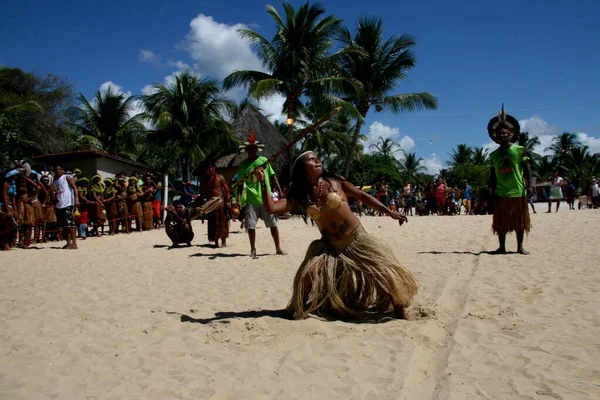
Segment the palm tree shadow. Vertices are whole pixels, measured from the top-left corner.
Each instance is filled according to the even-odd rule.
[[[214,317],[208,318],[194,318],[188,315],[177,312],[170,311],[166,311],[166,313],[171,315],[175,314],[180,316],[180,321],[183,322],[198,323],[204,325],[215,322],[230,323],[229,319],[241,318],[248,319],[253,319],[267,317],[291,320],[291,315],[284,309],[280,309],[276,310],[252,310],[240,312],[230,311],[216,312]]]

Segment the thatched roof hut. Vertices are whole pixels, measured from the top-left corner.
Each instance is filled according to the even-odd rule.
[[[264,149],[259,155],[269,158],[286,145],[286,140],[278,131],[273,124],[254,107],[249,104],[242,111],[232,124],[233,134],[244,143],[248,138],[250,130],[254,132],[256,139],[260,142],[264,144]],[[217,172],[224,176],[228,180],[237,173],[237,170],[242,161],[247,160],[247,154],[243,152],[226,155],[216,160],[215,165]],[[280,174],[288,164],[288,158],[287,151],[274,161],[272,165],[278,175]]]

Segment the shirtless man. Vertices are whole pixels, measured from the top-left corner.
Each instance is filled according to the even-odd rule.
[[[226,247],[226,241],[229,234],[229,228],[226,216],[226,208],[230,208],[230,199],[229,188],[225,179],[222,175],[216,173],[215,166],[211,164],[206,169],[206,174],[205,183],[202,187],[202,195],[207,200],[217,197],[222,198],[222,202],[218,208],[208,214],[208,238],[209,242],[215,242],[215,247],[219,248],[219,239],[221,239],[222,247]]]

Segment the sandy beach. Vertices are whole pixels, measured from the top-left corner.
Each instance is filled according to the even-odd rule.
[[[409,311],[409,322],[389,319],[361,322],[328,321],[315,318],[299,321],[288,320],[282,311],[290,297],[293,277],[309,243],[318,237],[318,230],[299,219],[279,221],[285,256],[276,256],[269,232],[260,221],[257,233],[258,260],[250,259],[247,235],[233,223],[227,249],[208,247],[205,225],[196,220],[194,247],[169,250],[164,230],[79,241],[79,251],[59,250],[59,243],[40,245],[33,249],[0,253],[0,355],[0,399],[509,399],[600,399],[600,273],[598,229],[600,210],[568,211],[565,204],[559,213],[532,215],[533,229],[524,242],[531,254],[498,256],[485,253],[497,249],[497,239],[491,232],[491,216],[413,217],[402,227],[389,218],[362,217],[366,231],[387,241],[403,264],[417,276],[420,291]],[[514,234],[506,240],[509,251],[517,249]]]

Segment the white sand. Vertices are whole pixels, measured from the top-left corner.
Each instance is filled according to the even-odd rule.
[[[491,233],[491,216],[416,217],[400,228],[389,218],[363,217],[365,229],[392,244],[397,257],[418,277],[420,291],[409,313],[414,320],[362,323],[317,320],[291,321],[280,317],[290,296],[292,279],[310,241],[318,237],[318,231],[297,219],[280,222],[283,247],[290,254],[277,257],[267,228],[257,230],[258,260],[249,259],[248,237],[234,224],[227,249],[206,248],[206,225],[195,222],[196,238],[192,248],[169,250],[163,230],[80,241],[78,251],[58,250],[56,242],[33,249],[0,253],[0,355],[0,399],[409,399],[600,399],[600,265],[599,236],[600,210],[566,211],[532,215],[533,229],[525,244],[531,256],[479,254],[497,248],[497,239]],[[515,236],[508,236],[508,250],[516,250]],[[197,319],[197,323],[181,321],[181,314]]]

